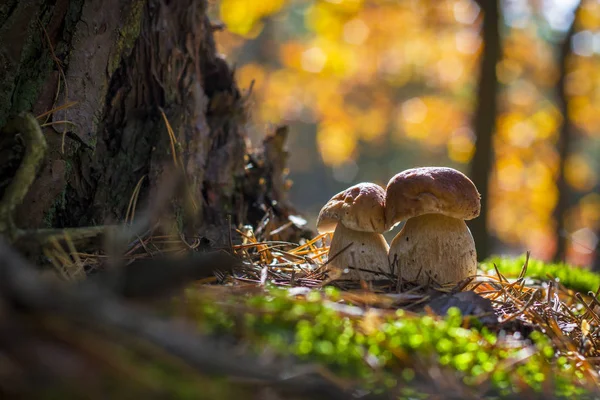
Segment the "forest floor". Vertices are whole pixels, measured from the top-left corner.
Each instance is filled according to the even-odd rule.
[[[313,399],[384,398],[600,398],[600,299],[600,276],[584,269],[561,264],[547,264],[525,256],[518,259],[493,258],[481,264],[477,275],[455,285],[441,286],[432,281],[424,287],[397,279],[393,264],[378,272],[382,279],[363,281],[344,281],[327,268],[329,233],[296,243],[281,240],[287,230],[306,234],[302,219],[290,214],[282,224],[270,210],[257,225],[230,230],[229,245],[217,250],[206,240],[182,235],[179,222],[157,212],[156,206],[136,213],[139,185],[133,193],[123,225],[60,229],[20,230],[12,223],[12,214],[33,181],[43,150],[32,145],[0,208],[0,231],[9,242],[0,241],[0,398],[200,398]],[[44,142],[34,116],[21,116],[22,131],[31,142]],[[29,261],[15,250],[27,249]]]
[[[188,288],[186,299],[199,305],[192,316],[199,326],[221,334],[235,332],[239,339],[249,340],[260,353],[266,346],[305,361],[318,362],[334,373],[345,390],[353,387],[397,398],[443,397],[470,398],[495,397],[548,398],[592,395],[598,389],[598,344],[600,276],[586,270],[562,264],[547,264],[524,256],[518,259],[493,258],[481,264],[477,275],[454,286],[418,286],[409,282],[399,282],[393,272],[388,278],[369,282],[332,281],[327,279],[325,255],[327,250],[322,235],[300,246],[258,240],[250,235],[235,251],[245,260],[242,267],[220,280],[223,285],[210,292]]]
[[[295,393],[296,398],[542,398],[595,398],[598,394],[600,354],[598,337],[600,276],[586,270],[561,264],[547,264],[524,256],[518,259],[493,258],[481,264],[477,275],[454,286],[419,287],[409,282],[400,282],[390,273],[388,278],[367,282],[332,281],[327,277],[325,234],[300,244],[268,240],[249,229],[239,232],[230,249],[239,261],[227,267],[204,270],[183,291],[160,302],[150,302],[153,313],[159,312],[167,330],[155,338],[148,332],[117,326],[139,340],[149,341],[168,354],[196,368],[183,374],[176,361],[177,380],[161,367],[148,372],[130,355],[112,361],[134,375],[136,383],[152,381],[150,388],[177,398],[227,398],[240,395],[230,392],[266,386]],[[175,271],[189,253],[204,254],[199,243],[187,243],[177,236],[149,234],[134,239],[127,247],[126,258],[129,266],[169,254],[178,255],[167,264],[163,258],[158,268]],[[65,277],[75,276],[77,271],[94,269],[104,262],[106,254],[66,253],[61,257],[54,257],[54,264]],[[168,329],[177,328],[183,322],[201,334],[190,342],[168,333]],[[217,355],[208,364],[195,356],[199,343],[208,344]],[[208,370],[228,377],[225,390],[221,380],[198,380],[195,372]],[[132,277],[154,273],[148,263],[141,270],[132,272]],[[140,304],[134,291],[120,293]],[[158,284],[171,278],[166,274]]]

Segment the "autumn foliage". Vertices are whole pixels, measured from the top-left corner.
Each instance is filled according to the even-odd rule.
[[[296,193],[313,190],[305,177],[332,170],[331,187],[325,195],[315,191],[313,202],[298,194],[300,206],[314,211],[329,194],[360,178],[385,184],[388,178],[404,167],[445,164],[465,170],[474,152],[477,134],[472,128],[481,46],[481,8],[471,0],[415,1],[339,0],[281,1],[222,0],[213,2],[213,15],[227,26],[216,38],[220,49],[237,68],[237,80],[244,90],[252,87],[254,124],[260,126],[284,122],[292,125],[292,174],[297,173]],[[502,56],[496,71],[500,86],[494,143],[495,162],[491,173],[489,220],[491,234],[513,250],[531,249],[534,256],[548,259],[554,254],[557,234],[568,235],[568,261],[580,264],[590,264],[600,225],[600,195],[598,189],[600,142],[600,65],[600,2],[584,0],[579,7],[575,2],[502,2],[501,32]],[[576,127],[563,173],[569,186],[569,206],[564,213],[566,232],[556,232],[557,180],[559,172],[559,157],[556,145],[563,117],[557,105],[557,83],[559,79],[559,46],[576,14],[571,53],[568,58],[568,74],[565,80],[569,116]]]

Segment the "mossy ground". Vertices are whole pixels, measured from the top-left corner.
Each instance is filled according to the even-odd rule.
[[[316,362],[327,367],[341,378],[357,383],[361,388],[377,392],[392,391],[400,397],[438,394],[450,388],[463,391],[465,396],[475,394],[479,397],[498,397],[543,396],[549,398],[586,397],[595,389],[595,373],[584,363],[576,363],[573,358],[555,345],[553,337],[541,326],[526,338],[519,331],[498,329],[493,332],[474,318],[463,318],[459,309],[452,308],[445,317],[424,313],[418,314],[405,311],[352,306],[344,298],[344,293],[332,287],[310,290],[299,294],[284,288],[270,286],[260,294],[230,295],[226,287],[216,298],[196,289],[187,290],[186,302],[201,329],[217,334],[230,334],[253,344],[255,351],[264,351],[265,347],[285,355],[292,355],[303,361]],[[549,281],[548,276],[554,277],[567,288],[584,292],[598,290],[600,275],[563,264],[549,264],[529,259],[526,277]],[[493,270],[493,263],[507,277],[518,278],[526,258],[511,259],[494,257],[481,265],[484,270]]]
[[[166,318],[182,318],[192,323],[202,332],[239,347],[239,351],[277,365],[283,359],[297,366],[308,366],[347,392],[360,391],[385,398],[427,398],[431,396],[461,398],[592,398],[599,394],[598,365],[600,358],[600,317],[595,310],[600,303],[592,294],[599,288],[600,276],[589,271],[562,264],[548,264],[524,257],[516,259],[493,258],[481,264],[481,270],[477,277],[456,287],[415,287],[398,293],[396,279],[392,276],[378,283],[345,285],[329,280],[326,265],[327,248],[323,235],[301,245],[286,242],[259,240],[249,231],[242,234],[242,244],[233,245],[233,252],[242,259],[240,266],[193,284],[160,312]],[[151,236],[140,239],[128,254],[133,258],[151,258],[150,247],[173,253],[190,250],[182,244],[178,247],[176,236]],[[441,316],[435,313],[431,300],[454,298],[461,290],[471,291],[473,303],[489,304],[487,314],[452,308]],[[94,262],[89,255],[85,262]]]
[[[546,280],[554,279],[561,284],[568,288],[582,293],[595,292],[600,288],[600,275],[587,269],[573,266],[563,263],[546,263],[542,261],[530,259],[525,276],[535,279]],[[509,277],[517,277],[520,273],[526,260],[525,256],[515,258],[511,258],[495,256],[487,260],[481,264],[481,270],[493,273],[495,263],[501,273]]]

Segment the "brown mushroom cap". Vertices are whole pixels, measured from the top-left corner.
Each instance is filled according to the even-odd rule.
[[[384,207],[385,191],[381,186],[373,183],[360,183],[349,188],[333,196],[321,210],[318,217],[317,224],[317,228],[320,233],[333,232],[339,222],[347,228],[358,231],[367,232],[376,232],[380,233],[385,231],[385,205]]]
[[[388,228],[403,220],[426,214],[440,214],[450,217],[465,220],[469,220],[478,216],[480,212],[480,195],[472,181],[464,174],[452,168],[438,167],[423,167],[403,171],[391,178],[387,186],[385,199],[386,209],[386,223]]]

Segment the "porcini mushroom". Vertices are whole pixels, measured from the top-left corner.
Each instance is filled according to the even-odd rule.
[[[371,271],[388,271],[389,265],[387,256],[389,247],[385,239],[381,233],[385,231],[385,211],[384,204],[385,192],[383,188],[373,183],[359,183],[333,196],[320,211],[317,222],[317,228],[320,233],[333,232],[329,253],[329,268],[344,271],[349,268],[349,271],[343,278],[370,280],[376,278],[378,274],[364,273],[360,269]],[[351,246],[344,250],[349,245]]]
[[[389,257],[392,263],[396,258],[398,262],[398,273],[402,279],[426,285],[430,278],[441,284],[456,283],[476,273],[477,261],[474,241],[470,231],[464,221],[477,217],[480,212],[480,195],[472,181],[462,173],[452,168],[436,167],[425,167],[406,170],[394,176],[387,185],[385,201],[386,207],[386,228],[390,228],[399,222],[405,220],[405,225],[393,240],[390,246]]]

